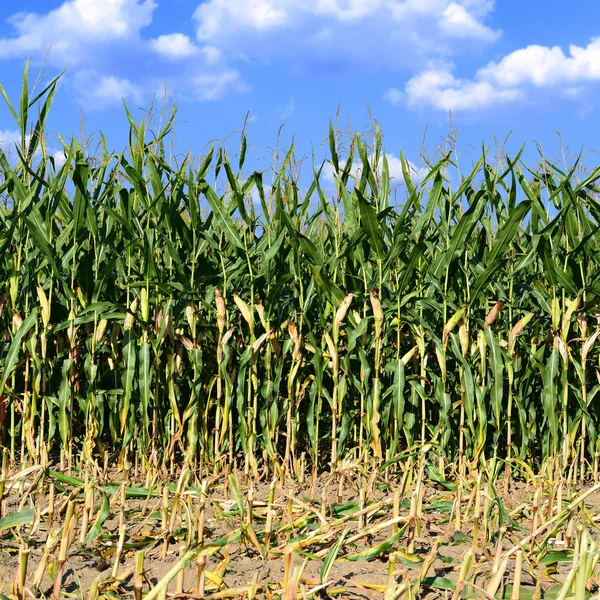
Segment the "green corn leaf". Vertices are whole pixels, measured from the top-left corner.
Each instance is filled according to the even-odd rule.
[[[348,528],[345,528],[325,557],[321,565],[320,574],[321,584],[325,584],[328,580],[330,574],[348,532]]]
[[[229,476],[229,481],[236,500],[240,516],[243,516],[245,511],[244,510],[245,505],[244,498],[239,488],[237,480],[235,474],[231,473]]]
[[[438,576],[429,576],[424,579],[422,583],[423,588],[427,588],[436,589],[446,591],[454,591],[456,588],[456,584],[451,580],[447,578]]]
[[[499,230],[491,250],[488,257],[490,263],[503,256],[511,242],[518,233],[519,225],[528,213],[531,208],[531,201],[523,201],[515,208],[511,212],[508,218]]]
[[[339,172],[339,161],[337,152],[336,147],[336,143],[334,131],[332,122],[330,120],[329,127],[329,142],[330,152],[334,169],[336,174]]]
[[[494,279],[500,271],[500,269],[504,262],[504,259],[497,259],[489,264],[485,269],[478,277],[475,281],[471,290],[471,295],[469,303],[469,307],[473,306],[480,295]]]
[[[493,379],[490,391],[490,398],[495,419],[496,431],[501,431],[502,427],[501,420],[501,416],[503,404],[504,376],[504,362],[500,345],[497,338],[492,331],[490,327],[485,327],[485,335],[490,354],[489,358],[491,371]]]
[[[12,513],[0,519],[0,531],[33,523],[35,517],[36,511],[32,509],[30,510],[24,510]]]
[[[244,250],[244,245],[238,231],[237,227],[234,223],[229,212],[212,188],[205,182],[199,185],[201,193],[204,194],[215,216],[217,221],[228,239],[235,247]]]
[[[82,548],[88,545],[101,533],[102,526],[108,517],[110,510],[110,503],[107,495],[103,493],[102,496],[102,505],[92,526],[86,536],[82,544]]]
[[[2,372],[2,378],[0,381],[0,397],[5,389],[6,384],[17,362],[24,336],[29,332],[36,323],[38,311],[36,306],[25,319],[20,326],[15,335],[9,347],[8,352],[4,360]]]
[[[445,260],[439,262],[437,268],[434,272],[434,277],[439,278],[443,270],[449,267],[453,260],[464,253],[468,247],[466,243],[467,239],[473,231],[478,222],[484,207],[483,201],[485,197],[485,192],[479,191],[475,196],[473,201],[468,209],[463,215],[455,229],[449,243],[448,249],[446,253]]]
[[[344,557],[349,561],[370,560],[382,554],[389,552],[394,545],[404,534],[405,526],[399,532],[378,545],[358,553],[349,554]]]
[[[361,218],[361,226],[365,231],[371,246],[378,258],[384,259],[387,251],[380,230],[379,222],[375,211],[368,201],[364,197],[358,187],[355,191],[357,196],[359,209]]]

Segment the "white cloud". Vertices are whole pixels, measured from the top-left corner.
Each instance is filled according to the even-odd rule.
[[[441,23],[442,29],[450,35],[459,38],[471,38],[489,42],[495,41],[499,37],[500,33],[482,24],[469,12],[465,6],[453,2],[444,9],[443,18]]]
[[[224,62],[224,58],[222,53],[220,49],[215,46],[206,45],[201,48],[201,52],[207,65],[218,65]]]
[[[505,57],[498,63],[492,63],[479,71],[479,76],[489,80],[502,87],[516,86],[529,83],[539,87],[563,83],[573,83],[600,80],[600,38],[593,40],[584,48],[572,44],[567,56],[560,47],[549,47],[534,45],[515,51]]]
[[[386,93],[384,97],[389,102],[394,106],[401,104],[405,99],[405,94],[396,88],[390,88]]]
[[[165,86],[182,99],[187,95],[196,99],[207,100],[218,99],[231,92],[240,93],[248,89],[238,71],[230,65],[220,48],[213,44],[198,45],[188,36],[180,32],[171,33],[148,39],[143,38],[143,31],[151,22],[158,0],[66,0],[58,7],[46,13],[18,13],[7,20],[14,30],[0,39],[0,60],[18,57],[29,57],[40,63],[50,49],[48,64],[61,69],[70,67],[63,83],[71,86],[73,94],[87,110],[106,108],[120,102],[122,98],[139,103],[149,103],[155,91]]]
[[[219,73],[199,75],[193,78],[194,89],[196,97],[202,100],[218,100],[231,90],[241,93],[247,92],[248,88],[236,70],[226,70]]]
[[[172,34],[162,35],[155,39],[151,40],[151,46],[156,52],[172,59],[187,58],[198,53],[199,49],[188,36],[180,33],[174,33]]]
[[[245,56],[260,60],[291,58],[300,62],[342,65],[346,63],[362,63],[395,66],[411,66],[419,59],[423,60],[431,54],[440,55],[452,54],[467,42],[479,44],[493,41],[500,35],[482,22],[493,11],[493,1],[488,0],[206,0],[197,7],[194,15],[197,37],[200,42],[218,45],[232,57]]]
[[[275,6],[273,0],[241,0],[240,2],[224,0],[210,0],[199,5],[195,12],[194,17],[198,23],[198,29],[197,34],[199,39],[209,40],[219,36],[226,25],[232,23],[241,26],[262,31],[281,26],[287,21],[287,13],[285,8]]]
[[[523,98],[530,89],[542,88],[551,92],[557,87],[559,95],[576,99],[580,97],[584,84],[600,81],[600,38],[592,40],[586,47],[570,45],[568,55],[559,47],[532,45],[512,52],[498,62],[492,62],[477,71],[472,79],[457,78],[452,74],[453,64],[447,64],[430,68],[411,78],[406,85],[405,91],[408,105],[414,107],[430,106],[442,110],[475,110]],[[390,89],[385,97],[393,104],[398,96],[395,89]]]
[[[406,86],[406,95],[409,106],[414,107],[430,106],[443,110],[470,110],[487,107],[498,103],[516,100],[520,95],[518,90],[511,89],[505,90],[496,88],[487,81],[474,81],[455,78],[450,71],[442,68],[427,70],[410,79]]]
[[[153,0],[69,0],[47,14],[27,13],[18,13],[10,18],[9,22],[16,31],[16,36],[0,38],[0,58],[14,57],[29,54],[45,54],[52,45],[51,61],[57,60],[63,64],[76,64],[79,59],[78,53],[83,48],[94,44],[117,40],[126,40],[138,35],[140,30],[150,24],[153,12],[158,4]]]
[[[141,103],[143,97],[142,90],[136,85],[127,79],[110,76],[101,76],[92,71],[81,71],[77,73],[77,85],[80,91],[84,105],[94,108],[103,108],[112,105],[121,104],[123,99]]]

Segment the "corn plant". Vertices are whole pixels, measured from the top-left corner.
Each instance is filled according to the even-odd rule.
[[[450,154],[442,154],[417,183],[404,159],[402,181],[391,179],[379,129],[369,141],[356,134],[343,152],[331,127],[328,158],[299,183],[293,175],[293,146],[266,186],[264,172],[245,173],[246,137],[235,156],[224,147],[211,149],[198,161],[189,154],[180,162],[171,161],[164,145],[175,115],[153,134],[146,119],[137,124],[129,110],[129,147],[122,153],[111,152],[104,141],[95,157],[74,140],[61,142],[66,156],[63,165],[48,154],[44,130],[58,80],[30,99],[27,70],[18,107],[0,90],[22,134],[12,154],[0,151],[0,439],[13,461],[39,462],[49,455],[64,463],[101,461],[112,452],[120,463],[172,471],[180,465],[217,471],[231,469],[241,457],[247,473],[334,469],[348,457],[381,465],[408,449],[425,444],[440,456],[440,469],[455,461],[464,473],[468,465],[500,457],[509,465],[555,459],[582,478],[598,467],[599,376],[598,329],[600,215],[598,166],[583,176],[578,163],[568,170],[542,157],[537,168],[528,168],[519,154],[493,165],[485,151],[464,177]],[[334,190],[327,187],[323,169],[333,172]]]

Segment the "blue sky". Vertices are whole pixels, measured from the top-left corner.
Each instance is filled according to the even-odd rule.
[[[49,128],[67,137],[80,135],[80,114],[84,116],[87,135],[102,129],[112,146],[122,149],[127,139],[127,122],[122,106],[122,97],[139,119],[155,94],[161,99],[164,85],[179,107],[175,138],[177,151],[184,154],[192,147],[199,154],[209,140],[221,139],[241,127],[249,110],[250,169],[265,169],[280,126],[284,124],[280,145],[287,146],[293,135],[298,153],[321,156],[328,125],[340,104],[340,122],[360,131],[369,127],[367,104],[384,131],[386,151],[397,158],[400,148],[416,164],[427,127],[427,151],[433,152],[449,130],[449,110],[460,136],[460,147],[477,149],[512,132],[507,149],[514,151],[527,141],[530,156],[535,156],[535,142],[540,142],[549,156],[557,155],[559,145],[554,132],[561,132],[564,145],[573,152],[598,148],[600,74],[600,3],[595,0],[579,0],[575,8],[557,0],[515,2],[484,0],[202,0],[21,0],[18,6],[10,2],[0,3],[0,81],[14,100],[18,98],[23,65],[29,56],[34,80],[46,56],[44,80],[67,69],[56,97]],[[0,109],[0,144],[7,146],[16,134],[9,112],[2,105]],[[239,135],[230,138],[236,146]]]

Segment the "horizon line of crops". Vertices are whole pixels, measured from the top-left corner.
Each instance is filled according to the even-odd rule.
[[[461,467],[494,456],[518,462],[558,459],[581,477],[598,466],[599,367],[599,166],[582,178],[545,160],[531,170],[517,156],[493,167],[484,152],[467,176],[461,176],[451,153],[446,154],[416,183],[402,157],[404,200],[392,204],[389,168],[378,128],[371,149],[357,133],[343,158],[332,126],[328,162],[316,167],[305,194],[292,174],[293,146],[268,187],[260,171],[244,177],[245,136],[235,164],[223,149],[210,151],[198,165],[188,156],[175,167],[166,157],[165,140],[173,125],[174,113],[158,133],[150,136],[146,120],[137,125],[129,111],[130,143],[126,153],[110,153],[104,140],[101,157],[89,157],[75,140],[64,144],[66,161],[60,166],[48,155],[43,134],[57,79],[30,100],[27,68],[18,107],[1,91],[23,136],[14,162],[0,149],[0,416],[1,441],[13,460],[40,461],[56,450],[63,459],[99,460],[109,448],[121,461],[135,460],[146,466],[173,468],[176,463],[220,469],[243,454],[246,470],[256,473],[260,467],[291,470],[335,468],[343,459],[373,457],[378,464],[425,444]],[[330,165],[337,192],[330,199],[320,183],[325,164]],[[37,122],[29,123],[37,106]]]

